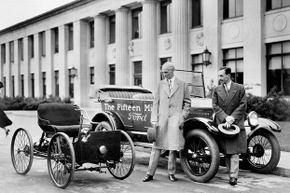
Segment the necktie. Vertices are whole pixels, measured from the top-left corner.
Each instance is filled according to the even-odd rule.
[[[169,89],[171,94],[173,88],[172,84],[172,80],[170,79],[168,79]]]
[[[229,91],[227,86],[228,85],[224,84],[224,87],[227,94],[228,94]]]

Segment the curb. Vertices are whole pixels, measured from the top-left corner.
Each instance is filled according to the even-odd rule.
[[[290,169],[279,167],[277,167],[273,170],[272,174],[285,177],[290,177]]]

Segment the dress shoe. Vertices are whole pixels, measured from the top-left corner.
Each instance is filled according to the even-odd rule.
[[[229,184],[233,186],[235,186],[237,183],[237,179],[232,177],[231,177],[229,181]]]
[[[153,176],[152,175],[148,175],[148,173],[143,180],[143,182],[147,182],[153,180]]]
[[[173,182],[177,181],[176,177],[172,174],[169,174],[168,176],[169,180]]]

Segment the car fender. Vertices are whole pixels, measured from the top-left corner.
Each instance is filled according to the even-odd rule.
[[[259,132],[266,129],[267,131],[272,133],[275,132],[281,132],[281,127],[275,122],[269,119],[265,118],[258,118],[258,124],[259,122],[258,126],[253,129],[251,129],[251,132],[249,132],[248,136],[251,136],[253,133],[258,132]]]
[[[199,128],[200,129],[204,129],[210,132],[214,133],[218,133],[219,131],[212,120],[211,119],[198,117],[193,117],[195,118],[191,118],[184,121],[183,130],[183,134],[185,138],[187,134],[191,130]]]
[[[113,129],[114,130],[119,129],[123,129],[124,127],[124,126],[120,118],[116,113],[109,111],[105,111],[103,112],[98,113],[93,117],[92,121],[94,122],[98,122],[105,121],[109,122]]]

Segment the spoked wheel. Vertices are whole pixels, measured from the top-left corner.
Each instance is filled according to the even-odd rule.
[[[108,169],[109,171],[112,175],[113,176],[118,179],[124,179],[126,178],[133,172],[135,164],[135,151],[133,142],[130,136],[125,132],[121,130],[120,129],[121,134],[121,138],[120,157],[120,161],[113,164],[109,163],[107,163]]]
[[[180,153],[181,165],[184,171],[193,181],[202,182],[206,182],[213,178],[217,172],[219,167],[220,159],[219,150],[216,142],[214,139],[207,131],[199,129],[194,129],[188,133],[186,137],[184,149]]]
[[[18,174],[20,174],[24,175],[30,171],[33,161],[33,142],[30,134],[25,130],[26,129],[20,128],[15,131],[15,132],[12,138],[11,145],[11,158],[13,166],[15,170]]]
[[[75,170],[75,151],[74,151],[72,143],[70,141],[68,136],[64,133],[56,133],[52,138],[49,144],[48,151],[48,156],[47,160],[48,170],[50,177],[55,185],[56,186],[60,188],[66,188],[69,184],[73,178]]]
[[[273,134],[265,132],[265,133],[259,132],[261,133],[254,133],[248,140],[248,150],[245,161],[247,166],[248,166],[254,171],[261,173],[268,173],[272,171],[277,165],[279,163],[280,157],[280,147],[279,143],[277,139]]]

